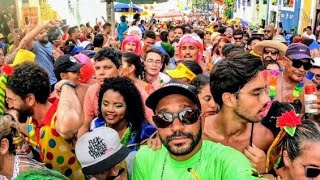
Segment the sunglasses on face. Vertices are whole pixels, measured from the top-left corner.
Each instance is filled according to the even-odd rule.
[[[305,176],[308,178],[315,178],[319,176],[320,172],[320,167],[310,166],[306,166],[305,169]]]
[[[263,31],[266,33],[270,33],[272,31],[268,30]]]
[[[189,109],[187,110],[183,110],[179,112],[173,113],[163,113],[157,114],[152,117],[154,122],[158,128],[166,128],[170,126],[173,122],[175,118],[178,118],[181,123],[185,125],[189,125],[195,123],[199,118],[201,111],[198,109]]]
[[[302,65],[304,69],[305,70],[310,70],[312,66],[313,65],[309,62],[304,62],[300,60],[292,60],[292,65],[293,67],[299,69]]]
[[[276,55],[280,53],[277,51],[273,51],[264,49],[263,53],[266,54],[272,53],[270,54],[272,55]]]
[[[238,40],[242,40],[244,38],[242,37],[232,37],[237,41]]]

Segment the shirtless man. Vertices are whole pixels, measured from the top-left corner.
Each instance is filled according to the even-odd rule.
[[[272,134],[269,130],[259,123],[268,111],[267,105],[270,101],[268,94],[267,82],[264,74],[262,62],[259,57],[245,53],[227,59],[221,62],[210,75],[210,88],[214,99],[220,107],[220,111],[217,115],[208,117],[205,121],[203,137],[205,139],[221,143],[225,145],[230,146],[244,153],[256,169],[261,173],[265,173],[265,165],[266,153],[274,138]]]

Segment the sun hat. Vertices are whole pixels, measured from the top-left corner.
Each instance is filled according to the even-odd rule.
[[[253,49],[255,53],[261,56],[263,55],[263,52],[265,48],[273,48],[278,50],[280,55],[281,56],[285,56],[286,50],[289,48],[286,45],[278,41],[274,40],[263,40],[265,41],[261,41],[256,44]]]

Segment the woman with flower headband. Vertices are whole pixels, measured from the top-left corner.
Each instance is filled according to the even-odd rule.
[[[318,123],[314,121],[307,119],[301,120],[301,116],[295,114],[294,109],[289,112],[284,113],[279,117],[277,117],[277,127],[280,127],[281,129],[279,133],[270,147],[267,154],[266,169],[266,173],[273,168],[276,175],[275,179],[288,180],[319,179],[320,171],[320,127]]]

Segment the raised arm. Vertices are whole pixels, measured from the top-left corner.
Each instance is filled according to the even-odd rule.
[[[77,96],[75,89],[71,82],[66,80],[62,80],[57,83],[55,87],[58,91],[60,95],[58,107],[56,114],[57,116],[57,120],[55,126],[58,133],[65,139],[72,139],[76,134],[82,125],[83,123],[83,114],[82,107],[80,101]]]
[[[57,22],[53,20],[51,20],[43,24],[37,25],[34,29],[27,33],[23,39],[21,41],[19,45],[20,49],[21,47],[25,47],[25,49],[29,50],[33,49],[34,45],[33,42],[36,36],[43,30],[47,28],[53,27],[57,25]]]

